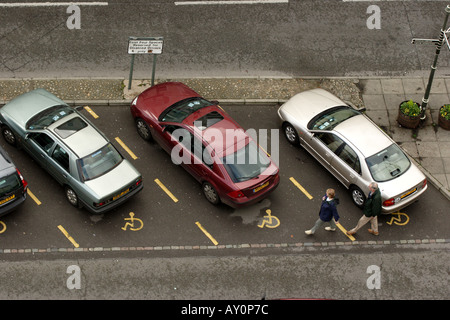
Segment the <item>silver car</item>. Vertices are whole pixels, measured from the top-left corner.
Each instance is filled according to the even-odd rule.
[[[143,187],[141,174],[122,156],[102,133],[83,115],[49,92],[43,89],[37,89],[19,96],[0,108],[0,122],[2,135],[9,144],[18,146],[24,149],[64,187],[66,197],[71,204],[77,207],[84,207],[93,213],[102,213],[115,207],[139,192]]]
[[[350,190],[353,202],[359,207],[363,206],[368,194],[368,184],[373,181],[377,182],[382,196],[382,213],[393,213],[415,201],[427,188],[426,177],[410,160],[394,141],[364,114],[350,106],[332,94],[322,89],[313,89],[295,95],[280,107],[278,112],[285,137],[293,145],[299,144],[313,156],[345,186]]]

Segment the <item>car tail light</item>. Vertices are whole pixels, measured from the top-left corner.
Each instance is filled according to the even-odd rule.
[[[107,202],[101,202],[99,203],[94,203],[95,208],[96,207],[100,207],[104,206]]]
[[[389,198],[391,199],[386,200],[383,202],[383,206],[387,207],[391,206],[395,204],[395,199],[393,198]]]
[[[228,192],[228,196],[232,198],[240,198],[244,197],[244,193],[243,195],[242,191],[238,190],[234,191],[233,191],[229,193]]]
[[[424,179],[423,183],[422,184],[422,189],[426,187],[427,183],[427,179]]]
[[[23,177],[22,175],[18,169],[16,169],[17,172],[20,178],[24,188],[25,193],[27,190],[28,183],[27,182]]]

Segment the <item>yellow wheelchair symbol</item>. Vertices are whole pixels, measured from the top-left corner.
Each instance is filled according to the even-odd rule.
[[[389,222],[386,222],[387,224],[392,225],[392,223],[394,223],[401,226],[406,225],[409,221],[409,217],[407,214],[399,212],[391,214],[393,215],[393,216]],[[405,221],[403,223],[402,220],[402,216],[406,217]],[[397,217],[394,217],[394,215],[397,215]]]
[[[141,229],[142,229],[144,224],[142,220],[138,218],[134,218],[134,215],[136,215],[132,212],[129,213],[130,217],[131,218],[126,218],[123,220],[128,220],[132,222],[127,222],[121,229],[125,231],[126,231],[128,226],[129,227],[131,228],[128,230],[137,231]],[[135,227],[135,221],[138,221],[140,225],[139,227]]]
[[[4,222],[0,221],[1,228],[0,233],[0,234],[4,232],[6,229],[6,224]]]
[[[275,228],[279,226],[280,225],[280,221],[276,216],[272,216],[271,214],[271,210],[269,209],[266,210],[267,215],[263,217],[263,221],[259,224],[258,225],[259,228],[267,227],[268,228]]]

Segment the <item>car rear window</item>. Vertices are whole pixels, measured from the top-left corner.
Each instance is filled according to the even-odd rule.
[[[375,181],[380,182],[388,181],[393,179],[399,176],[408,170],[411,164],[410,160],[408,158],[400,149],[396,144],[392,144],[391,146],[366,159],[367,164],[372,176]]]
[[[7,176],[0,178],[0,198],[5,196],[11,193],[21,187],[21,182],[17,173],[14,173]]]
[[[107,145],[87,156],[78,160],[79,166],[81,170],[81,174],[84,181],[90,180],[96,178],[105,174],[121,163],[123,159],[119,152],[114,148],[114,146],[109,143]]]
[[[235,152],[224,157],[221,160],[233,182],[241,182],[249,180],[258,176],[270,165],[270,160],[267,156],[258,146],[254,141],[250,141],[246,146],[240,149]]]

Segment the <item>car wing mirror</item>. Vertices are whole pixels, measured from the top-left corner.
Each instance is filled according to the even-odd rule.
[[[356,105],[349,101],[344,101],[347,105],[356,110],[360,112],[365,112],[366,110],[366,108],[364,107],[358,108]]]

